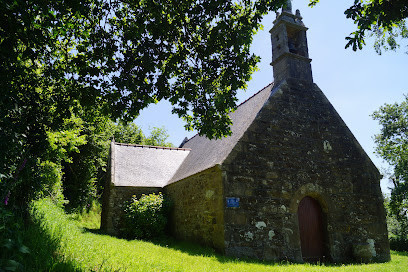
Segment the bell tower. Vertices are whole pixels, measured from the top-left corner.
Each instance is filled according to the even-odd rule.
[[[308,28],[304,26],[299,10],[296,10],[296,14],[292,14],[292,8],[291,1],[289,0],[283,8],[281,14],[277,13],[277,17],[271,30],[270,29],[272,46],[272,64],[275,84],[289,78],[293,78],[309,82],[313,82],[311,66],[311,59],[309,58],[306,32]]]

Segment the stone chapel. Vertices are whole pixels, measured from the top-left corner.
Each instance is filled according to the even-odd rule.
[[[253,258],[267,260],[289,260],[297,262],[320,260],[329,260],[334,262],[363,261],[390,261],[390,254],[382,195],[380,185],[381,175],[334,108],[313,80],[306,36],[307,29],[298,10],[293,15],[290,2],[278,15],[271,30],[272,50],[273,54],[272,61],[274,81],[239,106],[236,111],[230,114],[233,122],[231,136],[223,139],[211,140],[197,135],[183,142],[179,148],[170,148],[111,143],[109,171],[104,193],[101,228],[112,235],[116,233],[124,203],[134,195],[163,192],[169,196],[174,203],[170,225],[172,234],[177,238],[191,241],[212,247],[229,256]]]

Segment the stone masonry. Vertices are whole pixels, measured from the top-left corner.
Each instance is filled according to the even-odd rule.
[[[289,80],[283,82],[272,91],[272,96],[235,147],[239,152],[232,152],[222,166],[226,197],[240,197],[240,208],[225,208],[225,250],[227,255],[270,260],[283,259],[302,261],[297,218],[297,208],[301,199],[306,196],[310,196],[319,201],[323,211],[324,218],[327,258],[337,262],[353,260],[353,248],[359,245],[374,243],[375,259],[381,261],[389,260],[389,248],[382,195],[379,184],[380,174],[319,88],[315,84],[296,80]]]
[[[218,166],[216,166],[196,174],[178,182],[165,186],[165,191],[174,203],[174,209],[171,218],[172,233],[178,238],[196,242],[217,249],[223,253],[224,247],[224,216],[223,185],[221,171]]]

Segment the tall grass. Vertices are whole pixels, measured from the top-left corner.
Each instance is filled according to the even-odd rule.
[[[101,205],[98,201],[94,201],[91,205],[83,209],[82,210],[82,211],[69,214],[69,217],[74,220],[75,220],[78,226],[87,229],[98,229],[100,228],[101,218],[101,213],[102,209]]]
[[[51,201],[46,199],[38,201],[33,204],[31,213],[37,228],[32,231],[42,234],[35,238],[42,239],[42,244],[46,243],[50,246],[42,250],[36,247],[34,254],[40,254],[30,271],[297,271],[406,271],[408,264],[408,258],[407,254],[393,252],[392,261],[388,263],[376,264],[327,265],[276,263],[242,260],[231,258],[216,254],[212,250],[199,247],[186,243],[175,242],[171,240],[160,243],[145,242],[136,240],[130,241],[96,233],[89,229],[80,227],[77,222],[65,214],[63,210],[53,205]],[[47,263],[41,266],[41,262]],[[45,255],[47,251],[49,256]]]

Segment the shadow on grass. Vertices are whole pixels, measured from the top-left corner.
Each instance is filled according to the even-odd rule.
[[[75,271],[77,272],[82,271],[77,265],[70,261],[64,260],[63,261],[63,257],[58,254],[58,249],[59,239],[53,239],[42,230],[38,224],[34,223],[30,223],[26,228],[23,238],[30,252],[25,259],[23,265],[27,269],[23,271],[49,271],[68,272]]]
[[[218,252],[214,249],[209,247],[202,246],[196,243],[186,241],[178,240],[176,238],[169,236],[162,236],[162,237],[150,240],[140,240],[142,241],[149,242],[153,244],[164,248],[168,248],[174,250],[193,256],[200,256],[212,258],[216,258],[220,263],[235,263],[256,264],[274,266],[288,266],[298,264],[302,263],[297,263],[286,260],[276,261],[267,261],[245,258],[241,258],[229,257],[222,254]],[[308,265],[313,266],[337,267],[341,267],[345,265],[364,265],[367,263],[356,262],[352,262],[336,263],[329,261],[306,262]],[[83,228],[84,232],[87,232],[99,235],[108,235],[120,239],[124,238],[110,235],[99,229]],[[400,256],[404,256],[408,257],[408,252],[399,252],[393,251],[393,253]],[[133,241],[130,239],[123,239],[129,241]]]
[[[408,257],[408,251],[394,251],[393,249],[392,253],[399,256]]]
[[[158,238],[150,240],[144,240],[140,239],[140,241],[148,242],[161,247],[167,248],[185,253],[192,256],[216,257],[217,259],[224,260],[228,260],[228,262],[236,262],[237,259],[225,256],[218,252],[212,248],[199,245],[191,242],[178,240],[173,237],[166,235],[164,235]],[[98,235],[107,235],[118,239],[122,239],[126,241],[133,241],[133,239],[128,239],[121,237],[108,234],[101,229],[97,229],[87,228],[83,227],[82,229],[84,233],[85,232],[92,233]]]
[[[293,263],[286,261],[275,262],[271,261],[265,261],[253,259],[245,258],[239,258],[229,257],[222,254],[218,252],[214,249],[209,247],[202,246],[198,244],[191,242],[179,240],[173,237],[169,236],[162,236],[162,237],[150,240],[142,240],[140,241],[148,242],[161,247],[166,248],[177,251],[187,254],[191,256],[199,256],[212,258],[213,257],[217,259],[221,263],[238,263],[236,262],[251,264],[274,265],[291,265],[295,263]],[[98,229],[93,229],[83,228],[84,232],[89,232],[94,234],[105,235],[110,235]],[[133,241],[115,236],[111,236],[119,239],[123,239],[129,241]]]
[[[87,232],[100,235],[108,235],[105,232],[100,229],[96,229],[83,227],[83,229],[82,227],[83,232]]]
[[[257,259],[243,258],[229,257],[224,255],[209,247],[205,247],[195,243],[185,241],[181,241],[176,239],[172,237],[167,236],[156,240],[149,241],[155,244],[160,246],[169,248],[180,251],[189,255],[198,256],[215,257],[219,262],[224,263],[236,263],[238,262],[250,264],[257,264],[275,266],[277,265],[282,266],[288,266],[298,264],[306,264],[311,266],[340,267],[347,265],[365,265],[379,263],[386,263],[389,261],[375,261],[371,263],[366,263],[352,260],[344,262],[338,263],[333,262],[331,259],[326,258],[325,260],[317,261],[308,261],[304,263],[300,263],[294,262],[287,260],[273,261],[255,260]],[[396,255],[408,257],[408,252],[400,252],[392,251]]]
[[[247,258],[243,258],[229,257],[224,255],[209,247],[205,247],[192,242],[182,241],[175,239],[176,238],[166,236],[166,237],[160,239],[149,241],[155,244],[164,247],[179,251],[193,256],[197,256],[214,257],[221,263],[235,263],[256,264],[272,266],[289,266],[297,263],[292,262],[283,260],[281,261],[266,261],[254,259]],[[323,263],[316,263],[311,265],[320,266],[324,264],[326,266],[340,266],[343,264]]]

